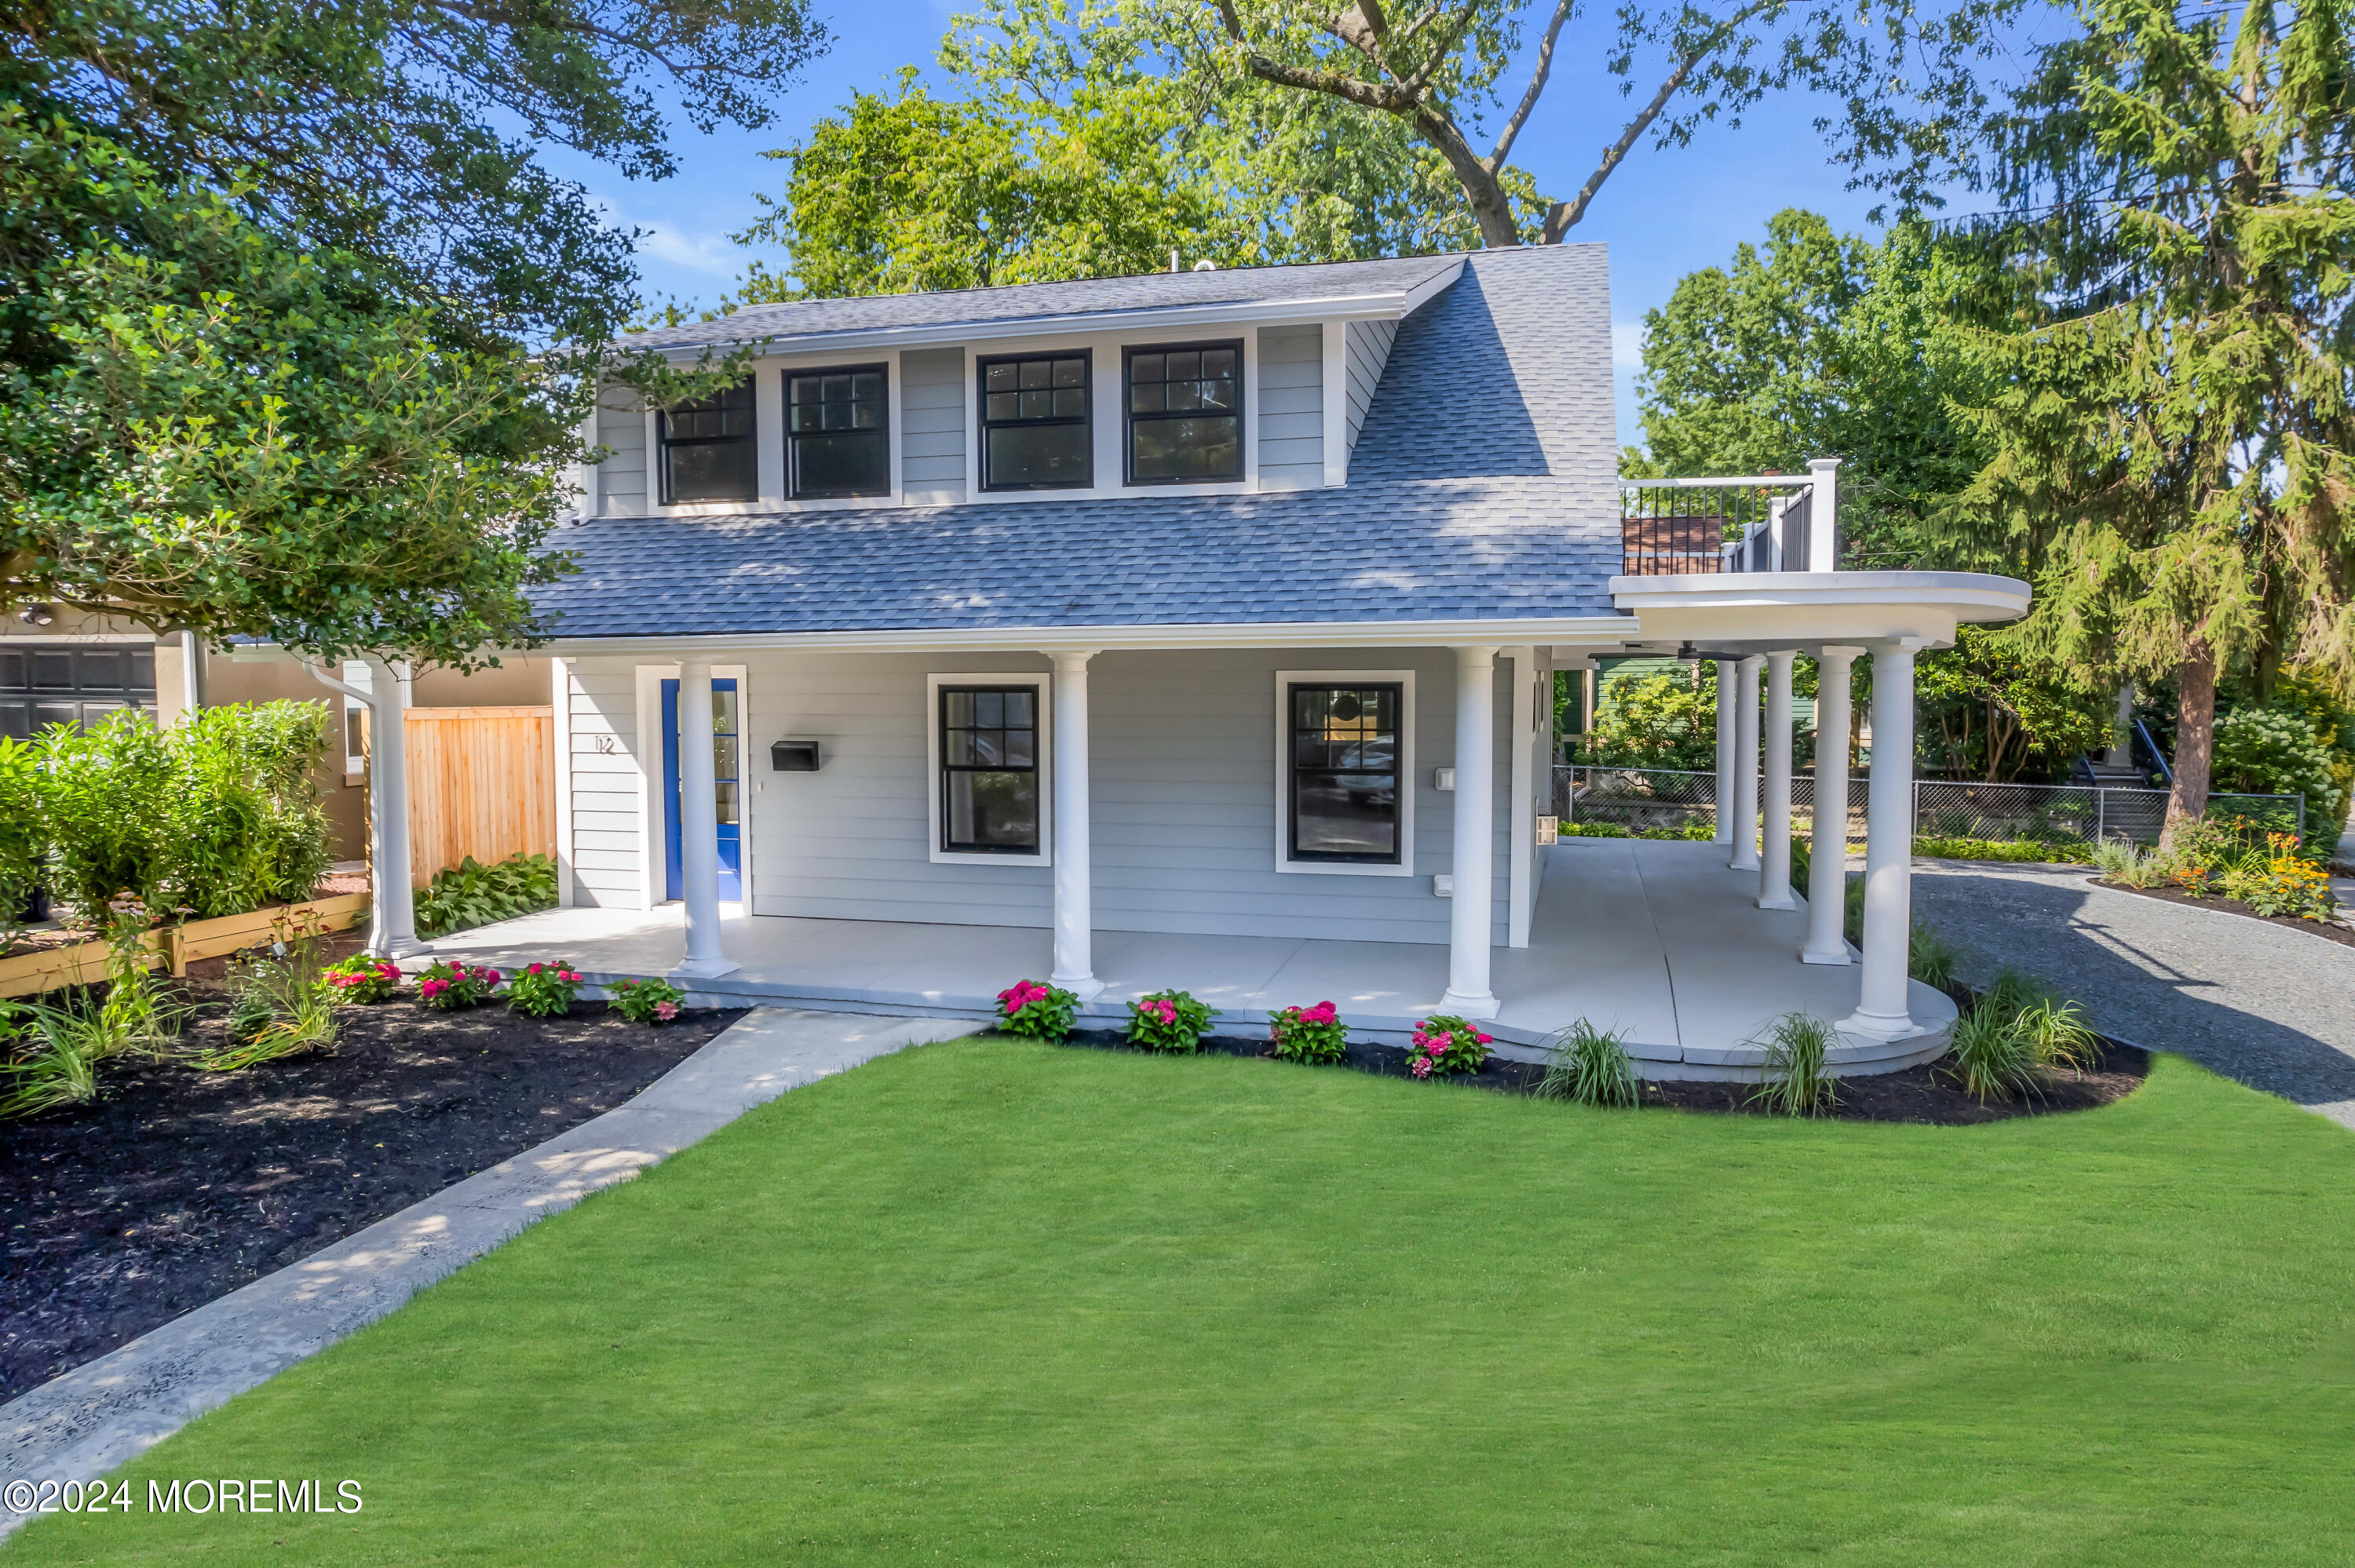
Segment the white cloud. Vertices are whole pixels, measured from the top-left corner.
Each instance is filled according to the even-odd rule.
[[[646,230],[638,243],[643,253],[667,265],[716,277],[732,278],[744,269],[745,252],[720,232],[692,233],[657,220],[641,225]]]

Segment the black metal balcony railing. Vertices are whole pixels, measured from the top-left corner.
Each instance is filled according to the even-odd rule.
[[[1766,475],[1754,478],[1622,482],[1623,575],[1654,576],[1808,569],[1816,482],[1811,476]]]

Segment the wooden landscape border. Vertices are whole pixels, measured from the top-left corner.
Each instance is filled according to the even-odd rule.
[[[185,975],[190,961],[231,953],[272,938],[273,934],[314,919],[320,931],[343,930],[368,918],[371,895],[362,893],[344,895],[158,928],[142,939],[151,951],[148,968],[163,967],[175,976]],[[91,939],[67,947],[42,950],[0,959],[0,997],[32,995],[63,987],[103,980],[106,973],[107,947],[102,940]]]

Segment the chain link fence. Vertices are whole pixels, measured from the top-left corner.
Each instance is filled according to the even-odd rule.
[[[2155,844],[2164,821],[2169,791],[2152,789],[1917,779],[1913,785],[1915,836],[2088,843],[2112,838]],[[1716,823],[1717,806],[1715,773],[1577,765],[1553,768],[1553,814],[1564,821],[1611,821],[1638,831]],[[2304,796],[2216,793],[2210,796],[2210,812],[2304,835]],[[1869,780],[1851,777],[1848,790],[1849,840],[1864,838]],[[1792,776],[1793,818],[1813,821],[1816,780],[1809,773]]]

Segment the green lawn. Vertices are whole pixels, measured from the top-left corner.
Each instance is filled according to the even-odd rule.
[[[1659,1112],[1597,1113],[1452,1087],[1229,1058],[1166,1060],[984,1039],[913,1051],[788,1096],[660,1168],[534,1230],[379,1324],[198,1423],[131,1467],[129,1477],[356,1477],[367,1500],[357,1517],[44,1520],[0,1553],[11,1563],[2345,1563],[2355,1548],[2355,1137],[2169,1057],[2137,1096],[2103,1111],[1972,1129],[1800,1124]]]

